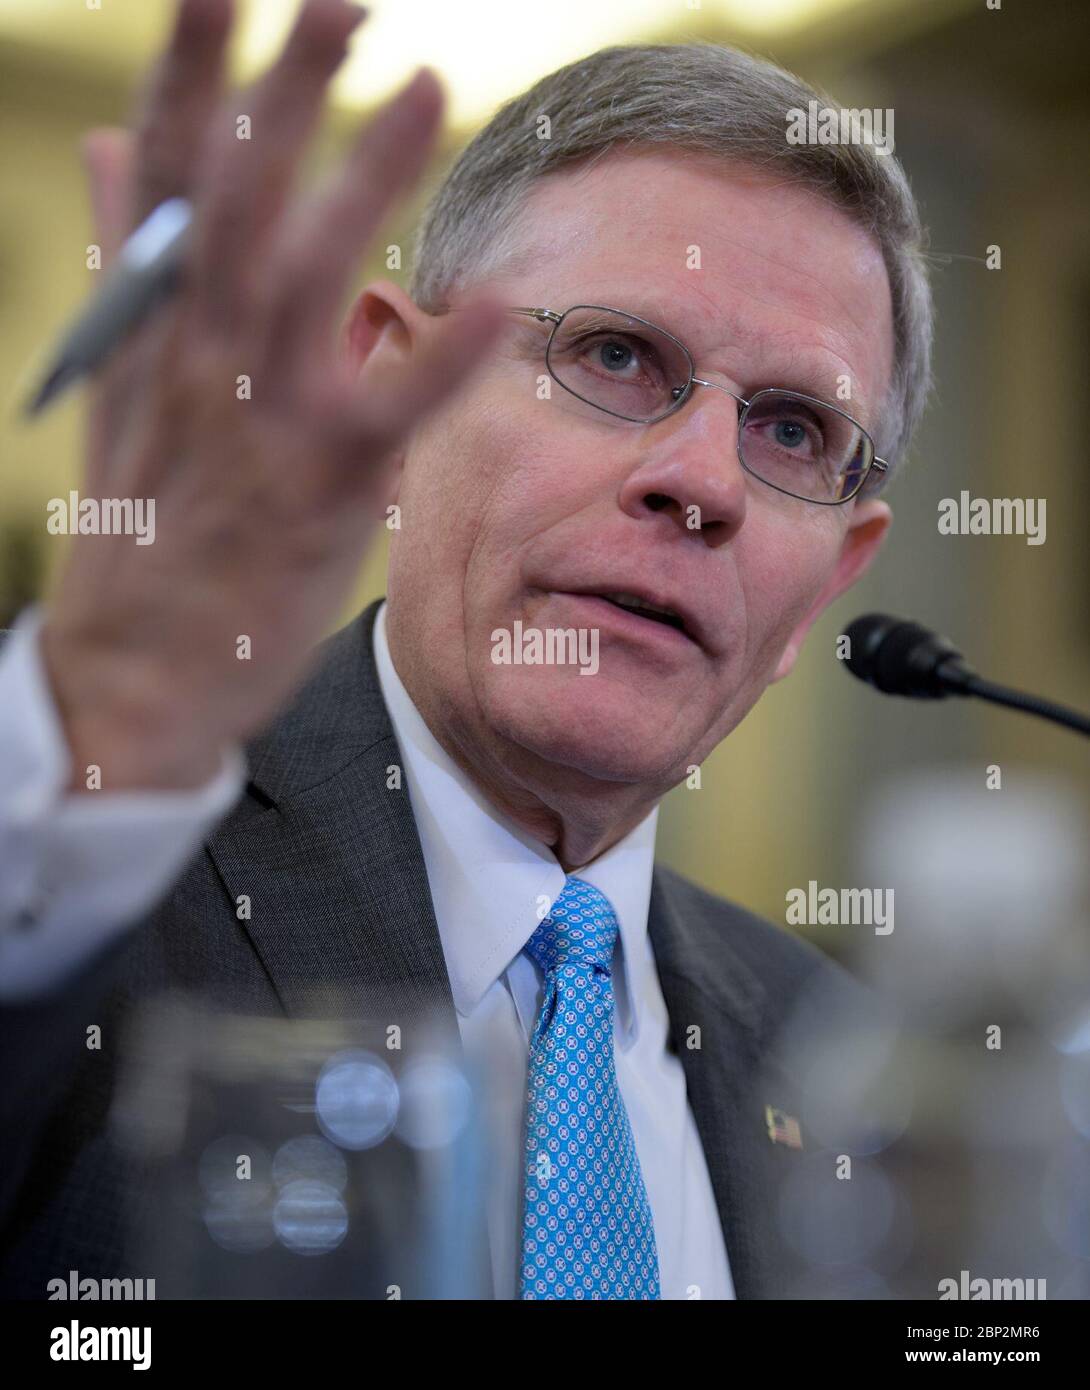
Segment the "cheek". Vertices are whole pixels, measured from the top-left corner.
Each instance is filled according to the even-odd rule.
[[[402,589],[421,585],[430,589],[447,588],[463,574],[501,471],[501,448],[492,422],[496,413],[485,394],[476,392],[471,398],[461,397],[451,408],[433,415],[413,436],[406,451],[396,499],[400,510],[400,528],[391,537],[390,560],[391,584],[397,582]]]
[[[749,656],[755,673],[776,664],[791,634],[810,609],[835,567],[844,532],[840,519],[823,514],[796,516],[793,508],[775,512],[750,532],[742,563],[749,634]],[[750,522],[759,520],[751,514]]]
[[[390,587],[428,589],[435,600],[442,586],[444,604],[464,592],[468,620],[477,602],[518,582],[521,556],[539,534],[572,509],[570,455],[556,429],[542,430],[541,410],[548,406],[533,399],[521,405],[495,383],[485,382],[470,398],[460,397],[449,410],[436,415],[414,436],[406,455],[397,500],[401,510],[401,529],[391,536]]]
[[[587,505],[595,481],[587,475],[581,492],[578,464],[581,454],[577,432],[567,431],[553,416],[546,430],[541,413],[549,404],[533,401],[520,407],[507,400],[481,416],[477,428],[460,439],[458,447],[476,478],[472,507],[472,542],[466,563],[470,594],[516,587],[521,583],[527,555],[538,541]],[[451,507],[465,507],[464,496],[449,499]]]

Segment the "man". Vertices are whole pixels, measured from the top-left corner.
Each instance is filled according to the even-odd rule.
[[[22,617],[2,659],[8,786],[0,812],[4,876],[5,1112],[21,1138],[4,1177],[6,1286],[36,1297],[59,1270],[111,1273],[119,1258],[119,1167],[104,1125],[119,1057],[87,1059],[84,1029],[105,1017],[111,1038],[137,1001],[182,984],[219,1007],[299,1017],[321,999],[345,1018],[446,1013],[484,1073],[495,1154],[486,1219],[497,1297],[758,1297],[790,1294],[802,1267],[775,1215],[775,1184],[797,1159],[778,1127],[797,1077],[762,1095],[778,1028],[815,980],[848,997],[848,981],[802,943],[652,864],[658,802],[738,724],[770,682],[788,675],[812,622],[870,566],[891,522],[877,489],[903,453],[926,396],[931,315],[914,204],[895,160],[869,146],[790,146],[787,115],[814,95],[788,74],[727,49],[697,46],[608,49],[552,75],[496,114],[437,190],[419,237],[411,296],[385,280],[364,290],[334,351],[337,305],[357,254],[424,163],[441,103],[426,72],[380,113],[327,189],[293,203],[294,169],[357,14],[335,0],[306,4],[279,62],[243,101],[218,96],[230,10],[223,0],[187,0],[134,142],[101,132],[87,145],[96,208],[107,247],[166,196],[189,195],[199,215],[183,291],[109,366],[97,384],[84,495],[155,498],[155,545],[122,536],[76,537],[56,598]],[[383,514],[394,522],[387,597],[313,653],[350,589],[370,523]],[[572,1142],[566,1096],[593,1101]],[[585,1018],[588,1034],[574,1051],[563,1019]],[[251,116],[253,140],[234,139],[238,112]],[[587,1165],[602,1177],[575,1197]]]

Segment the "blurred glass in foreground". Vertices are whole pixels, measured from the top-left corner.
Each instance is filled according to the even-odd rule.
[[[486,1169],[473,1085],[459,1052],[441,1029],[414,1028],[412,1048],[390,1047],[388,1030],[336,1021],[251,1018],[209,1011],[188,996],[174,994],[145,1009],[134,1035],[130,1062],[111,1111],[111,1130],[144,1180],[133,1183],[128,1212],[128,1264],[155,1278],[158,1298],[415,1299],[490,1297],[481,1184]]]

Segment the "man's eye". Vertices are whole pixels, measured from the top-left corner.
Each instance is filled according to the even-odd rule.
[[[655,373],[659,368],[657,353],[652,345],[634,336],[610,334],[592,334],[579,341],[580,355],[588,365],[607,374],[631,378],[641,372]]]
[[[747,433],[756,435],[766,448],[771,446],[786,452],[812,457],[820,456],[825,450],[824,435],[820,421],[802,413],[787,415],[770,413],[747,421]]]
[[[796,421],[781,421],[774,427],[774,434],[778,443],[789,448],[796,448],[806,441],[806,431],[803,426]]]
[[[617,339],[604,340],[597,350],[599,360],[603,366],[610,370],[623,370],[631,366],[633,362],[638,360],[632,346]]]

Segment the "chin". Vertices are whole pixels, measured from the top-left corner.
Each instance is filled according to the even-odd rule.
[[[691,745],[676,726],[678,703],[665,692],[658,698],[646,690],[640,692],[599,675],[591,677],[545,669],[497,672],[494,667],[488,674],[484,710],[489,726],[498,734],[546,761],[607,781],[654,784],[669,778],[672,770],[685,767],[684,751]]]

